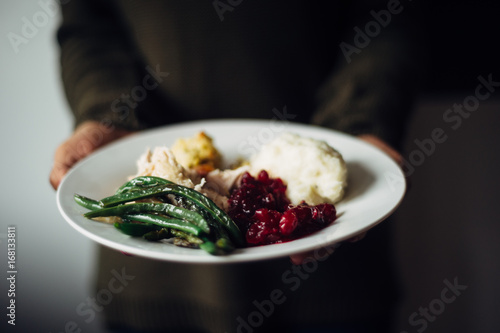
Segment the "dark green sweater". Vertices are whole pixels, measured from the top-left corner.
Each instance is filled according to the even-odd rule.
[[[222,13],[223,22],[212,1],[87,1],[73,0],[62,6],[63,22],[58,34],[61,49],[62,75],[67,96],[78,123],[88,119],[111,121],[122,127],[138,129],[186,120],[220,117],[254,117],[270,119],[274,108],[282,110],[285,105],[296,121],[311,122],[354,134],[373,133],[393,143],[401,137],[404,118],[410,108],[416,79],[415,66],[417,59],[406,25],[413,8],[399,5],[385,27],[379,26],[380,33],[365,40],[356,38],[356,27],[365,32],[366,24],[376,20],[370,10],[388,12],[387,2],[337,1],[333,5],[326,2],[276,1],[231,1],[240,4]],[[155,71],[160,82],[146,79]],[[351,51],[347,60],[340,46],[344,42],[344,50]]]
[[[90,119],[130,129],[139,129],[195,119],[252,117],[270,119],[276,116],[273,110],[287,110],[288,120],[310,122],[354,134],[373,133],[394,144],[399,143],[415,89],[417,58],[410,29],[409,16],[413,9],[407,2],[394,7],[394,1],[271,1],[115,0],[72,0],[62,5],[63,23],[58,32],[64,87],[77,124]],[[387,319],[395,296],[390,261],[390,249],[386,224],[376,228],[360,243],[342,246],[332,257],[307,274],[293,271],[288,259],[259,263],[222,266],[203,266],[167,263],[128,257],[107,249],[101,249],[97,291],[108,288],[112,270],[124,270],[135,278],[103,308],[109,325],[147,329],[170,328],[204,329],[211,332],[235,331],[258,307],[275,290],[283,291],[286,302],[276,305],[272,315],[266,316],[262,327],[280,326],[280,332],[304,325],[322,325],[328,327],[340,322],[376,323]],[[369,33],[374,36],[364,40],[358,29],[364,32],[368,22],[376,22],[374,14],[388,23]]]

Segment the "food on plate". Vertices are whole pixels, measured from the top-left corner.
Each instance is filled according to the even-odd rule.
[[[229,215],[245,235],[248,246],[275,244],[286,242],[306,236],[331,224],[336,218],[336,208],[331,204],[323,203],[311,207],[304,201],[297,205],[292,205],[286,195],[287,187],[280,178],[271,179],[266,171],[262,169],[256,179],[247,172],[242,179],[241,186],[235,189],[230,198]]]
[[[280,177],[287,185],[287,195],[291,202],[296,205],[303,201],[313,205],[324,203],[336,204],[343,197],[347,182],[347,169],[341,154],[324,141],[304,137],[291,133],[284,133],[269,143],[262,146],[258,153],[251,157],[250,162],[252,174],[256,175],[261,170],[266,170],[271,177]]]
[[[180,138],[175,141],[171,149],[177,160],[184,168],[196,170],[199,174],[205,174],[215,169],[219,169],[221,166],[221,156],[219,152],[213,144],[213,140],[203,132],[199,132],[195,136],[188,138]]]
[[[178,162],[171,149],[160,146],[154,148],[152,152],[148,147],[145,153],[141,155],[137,162],[137,173],[133,178],[141,176],[152,176],[167,179],[177,184],[185,186],[193,189],[198,176],[195,172],[184,167]]]
[[[186,168],[179,163],[171,148],[161,146],[155,147],[152,152],[149,148],[137,161],[137,173],[131,178],[142,176],[152,176],[170,180],[172,182],[198,191],[205,195],[223,209],[227,209],[227,197],[224,195],[228,192],[226,186],[219,180],[224,178],[224,173],[230,173],[230,171],[224,171],[220,176],[215,176],[218,172],[210,177],[204,177],[195,170]],[[207,184],[207,179],[211,179],[213,183]]]
[[[87,198],[76,194],[74,198],[77,203],[90,211],[83,215],[88,218],[103,221],[110,218],[115,227],[126,234],[134,237],[141,236],[148,241],[166,241],[178,246],[200,248],[212,254],[226,254],[239,247],[256,246],[286,242],[306,236],[333,223],[336,217],[335,203],[341,199],[346,185],[346,167],[341,155],[325,142],[302,137],[287,132],[264,147],[246,163],[235,169],[220,169],[221,157],[211,138],[201,131],[196,136],[177,140],[173,147],[157,147],[144,153],[137,162],[137,173],[115,191],[114,195],[98,200]]]
[[[231,252],[236,247],[242,247],[244,243],[241,232],[229,216],[212,201],[198,191],[174,183],[163,178],[148,176],[140,176],[132,179],[117,189],[114,195],[104,198],[98,201],[75,194],[75,201],[82,206],[91,210],[83,215],[90,218],[113,216],[122,220],[114,223],[116,228],[131,236],[142,236],[146,239],[155,241],[173,237],[174,244],[201,248],[211,254],[218,254]],[[149,201],[152,198],[156,200]]]

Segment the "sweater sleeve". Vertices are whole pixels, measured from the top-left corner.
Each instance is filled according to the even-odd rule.
[[[131,45],[131,41],[126,26],[116,15],[108,1],[80,0],[73,0],[61,5],[62,17],[62,23],[57,33],[57,38],[60,48],[61,75],[66,96],[75,117],[75,126],[87,120],[95,120],[107,125],[112,125],[127,129],[139,129],[143,127],[139,121],[138,114],[143,106],[131,99],[130,95],[134,87],[141,86],[144,75],[144,67],[139,56]]]
[[[412,107],[412,102],[417,90],[419,79],[418,65],[421,60],[417,46],[419,39],[412,25],[411,19],[416,13],[416,8],[412,7],[405,8],[402,4],[394,8],[389,8],[386,1],[378,8],[374,7],[378,1],[373,1],[366,4],[359,0],[355,10],[357,20],[350,20],[339,47],[339,60],[318,94],[318,108],[312,119],[312,123],[356,135],[365,134],[373,134],[398,147],[404,132],[405,124]],[[393,4],[397,1],[388,1]]]

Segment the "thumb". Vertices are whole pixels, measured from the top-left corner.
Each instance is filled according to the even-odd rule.
[[[57,148],[54,157],[54,163],[49,177],[50,185],[56,190],[64,177],[71,167],[80,160],[93,152],[98,148],[112,141],[129,134],[133,132],[102,125],[102,124],[95,121],[89,121],[81,124],[75,131],[72,136]]]

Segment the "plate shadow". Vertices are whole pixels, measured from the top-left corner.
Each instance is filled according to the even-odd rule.
[[[348,175],[346,192],[343,199],[340,201],[343,203],[347,202],[366,192],[367,189],[374,183],[375,179],[375,175],[359,162],[347,162],[346,165],[347,165]]]

